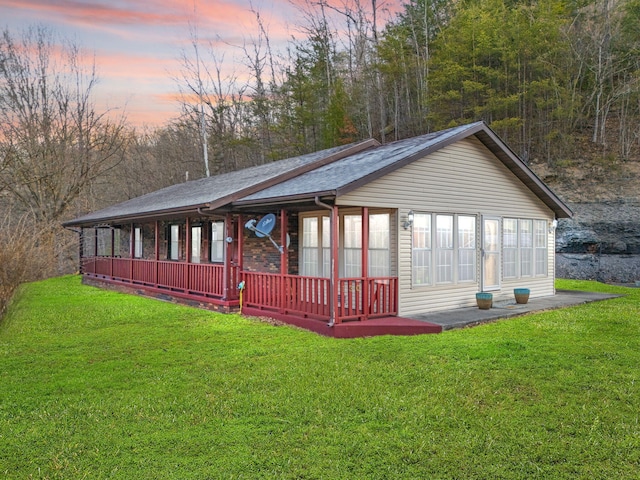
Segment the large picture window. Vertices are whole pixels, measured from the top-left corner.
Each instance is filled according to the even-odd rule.
[[[301,217],[301,245],[300,274],[306,276],[330,277],[331,270],[331,224],[330,217],[323,215],[308,214]],[[390,213],[369,213],[368,272],[369,277],[386,277],[391,275],[390,232]],[[341,228],[339,253],[341,268],[340,275],[344,278],[358,278],[362,276],[362,216],[358,214],[345,214],[340,216],[340,224]]]
[[[414,218],[412,240],[412,273],[414,286],[471,282],[476,282],[476,254],[477,248],[476,217],[469,215],[415,213]]]
[[[543,220],[504,218],[503,223],[503,254],[504,260],[503,273],[504,279],[513,279],[547,275],[547,247],[547,222]]]

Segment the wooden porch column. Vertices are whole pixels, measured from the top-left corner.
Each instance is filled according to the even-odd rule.
[[[154,251],[155,262],[154,275],[155,273],[154,284],[157,285],[158,283],[159,257],[159,222],[157,219],[154,223],[155,230],[154,235],[155,240]]]
[[[134,269],[135,247],[134,243],[135,239],[135,227],[133,222],[131,222],[130,227],[130,246],[129,279],[131,283],[134,277],[133,274]],[[141,233],[142,235],[142,230]]]
[[[85,273],[84,270],[84,261],[83,263],[84,255],[84,247],[83,249],[84,241],[84,227],[80,227],[78,239],[79,239],[78,244],[78,250],[79,268],[79,272],[81,275]]]
[[[111,244],[110,257],[110,277],[113,277],[113,265],[115,253],[115,230],[112,225],[110,228],[110,240]]]
[[[287,222],[287,213],[285,209],[281,209],[280,214],[280,224],[281,234],[280,243],[282,250],[280,257],[280,291],[282,296],[281,301],[282,301],[281,312],[284,314],[289,303],[288,298],[288,293],[286,287],[286,276],[288,273],[288,256],[286,246]]]
[[[288,223],[287,211],[285,209],[281,209],[280,215],[281,217],[281,236],[280,243],[282,246],[283,250],[281,254],[281,275],[288,275],[288,255],[286,241],[287,237]]]
[[[243,215],[239,214],[237,218],[237,260],[236,262],[241,273],[243,269],[243,248],[244,248],[243,244],[244,222]]]
[[[339,295],[339,286],[340,282],[339,277],[339,264],[338,260],[339,244],[339,217],[338,206],[334,205],[331,214],[331,220],[330,224],[331,234],[331,276],[332,300],[331,323],[337,324],[341,323],[338,313],[339,311],[339,303],[338,299]]]
[[[224,236],[225,234],[224,245],[224,253],[223,276],[223,300],[229,300],[229,293],[231,285],[231,263],[233,259],[233,244],[226,241],[226,236],[231,236],[233,229],[233,225],[231,213],[227,213],[225,217]]]
[[[367,319],[370,311],[369,299],[368,264],[369,228],[369,214],[368,207],[362,207],[362,219],[361,226],[362,230],[361,239],[362,242],[361,247],[362,260],[361,273],[363,279],[362,290],[363,321]]]
[[[185,292],[189,292],[189,268],[191,249],[191,243],[190,220],[188,215],[185,220],[185,256],[184,279],[184,288]]]

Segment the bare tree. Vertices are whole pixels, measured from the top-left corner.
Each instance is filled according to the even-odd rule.
[[[108,112],[97,112],[91,97],[97,82],[95,61],[88,67],[83,67],[79,46],[66,42],[59,48],[51,31],[42,26],[29,28],[18,40],[6,29],[0,38],[0,156],[3,160],[0,169],[0,191],[4,191],[12,203],[22,212],[32,212],[38,221],[50,223],[59,221],[67,215],[74,203],[94,180],[120,162],[125,150],[124,119],[115,122],[109,119]]]

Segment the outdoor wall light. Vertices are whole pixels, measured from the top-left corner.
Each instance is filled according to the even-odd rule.
[[[559,220],[555,219],[551,222],[549,222],[549,233],[554,233],[556,229],[558,224],[558,221]]]
[[[409,229],[412,225],[414,220],[414,213],[411,209],[408,213],[406,218],[402,225],[405,230]]]

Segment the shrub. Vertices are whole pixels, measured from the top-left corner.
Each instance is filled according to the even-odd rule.
[[[43,278],[52,273],[55,260],[53,253],[55,248],[54,233],[53,229],[38,224],[34,219],[33,215],[25,214],[15,217],[9,210],[0,220],[0,319],[4,313],[12,297],[22,283]]]

